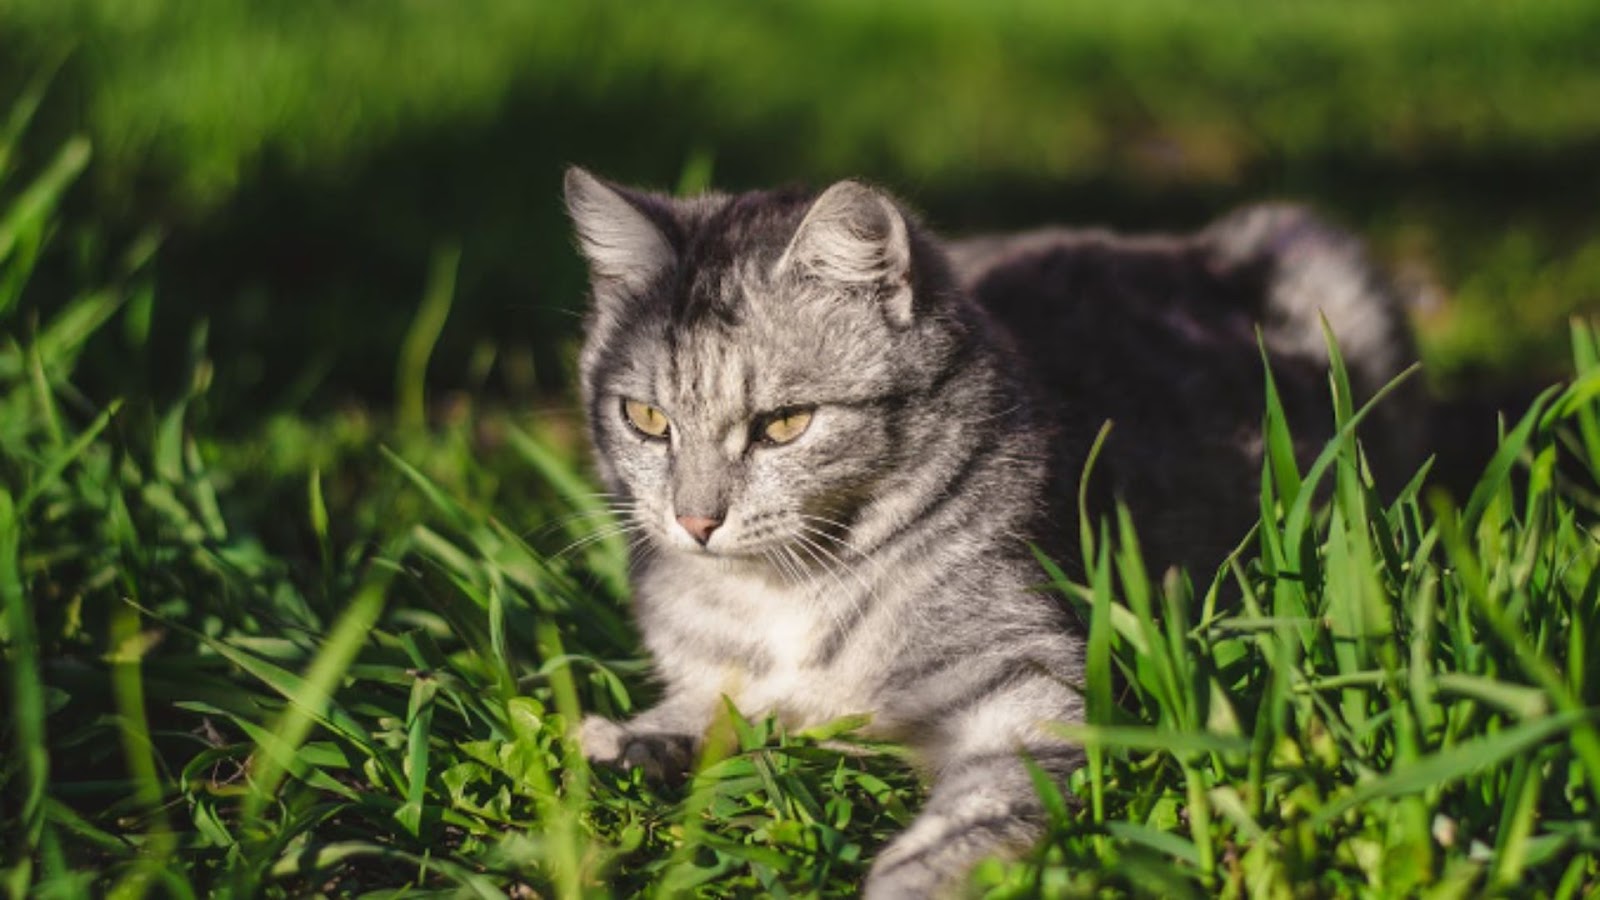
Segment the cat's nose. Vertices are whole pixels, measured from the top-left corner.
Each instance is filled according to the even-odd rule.
[[[707,543],[713,531],[722,524],[723,518],[716,518],[696,516],[677,515],[676,520],[681,526],[703,546]]]

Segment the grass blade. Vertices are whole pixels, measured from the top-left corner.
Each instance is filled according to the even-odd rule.
[[[1495,734],[1479,737],[1442,751],[1418,759],[1410,765],[1399,766],[1382,776],[1360,784],[1316,812],[1309,820],[1310,826],[1319,828],[1328,825],[1349,810],[1379,798],[1402,796],[1453,783],[1471,774],[1504,762],[1585,721],[1590,715],[1586,712],[1568,712],[1525,723]]]
[[[50,767],[46,738],[44,690],[40,672],[34,613],[18,567],[22,525],[18,509],[8,491],[0,487],[0,598],[5,618],[7,658],[11,688],[10,713],[13,758],[20,781],[20,803],[16,816],[21,833],[7,841],[9,870],[5,881],[13,897],[27,895],[32,881],[32,856],[38,851],[46,829],[45,810]]]
[[[396,419],[402,428],[417,429],[426,425],[426,373],[429,360],[447,319],[453,302],[461,254],[460,245],[450,244],[435,250],[430,267],[428,286],[400,350],[396,372]]]

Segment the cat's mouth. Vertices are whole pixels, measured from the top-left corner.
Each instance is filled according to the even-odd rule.
[[[669,549],[689,557],[769,566],[776,569],[793,568],[789,561],[796,552],[781,539],[750,539],[746,536],[714,535],[706,543],[671,532],[660,539]]]
[[[670,536],[666,541],[672,550],[691,557],[731,560],[742,560],[757,561],[762,559],[761,548],[735,544],[730,545],[711,542],[703,544],[693,541],[683,541]]]

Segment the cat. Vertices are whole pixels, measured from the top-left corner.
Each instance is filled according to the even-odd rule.
[[[957,894],[977,860],[1025,850],[1040,837],[1045,814],[1022,757],[1062,780],[1081,763],[1081,750],[1051,736],[1043,723],[1083,721],[1083,625],[1046,591],[1034,548],[1074,566],[1078,487],[1089,442],[1107,418],[1116,424],[1092,479],[1100,510],[1114,497],[1129,504],[1152,567],[1215,565],[1247,532],[1255,517],[1264,387],[1258,325],[1289,415],[1310,449],[1328,437],[1327,361],[1318,313],[1327,315],[1359,390],[1368,395],[1395,375],[1411,355],[1401,305],[1354,240],[1294,206],[1249,207],[1189,237],[1124,237],[1101,231],[1051,231],[943,242],[885,190],[842,180],[818,194],[792,189],[674,198],[611,184],[575,167],[565,175],[565,201],[590,272],[591,302],[578,370],[597,467],[635,543],[631,565],[634,615],[665,692],[659,704],[624,723],[588,716],[577,734],[588,759],[664,777],[684,772],[726,694],[745,715],[771,715],[792,728],[868,713],[867,734],[908,744],[932,785],[921,814],[874,859],[863,892],[875,900]],[[1375,460],[1406,449],[1385,430]]]

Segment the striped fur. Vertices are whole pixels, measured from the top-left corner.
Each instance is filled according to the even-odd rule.
[[[780,191],[674,200],[608,184],[574,168],[567,176],[568,207],[593,270],[593,303],[579,369],[597,463],[634,541],[632,576],[636,618],[665,690],[661,704],[626,723],[587,719],[579,735],[590,758],[668,776],[683,769],[725,694],[749,715],[774,715],[795,728],[869,712],[872,732],[915,749],[934,785],[923,814],[879,855],[865,889],[868,897],[923,897],[955,890],[977,859],[1025,847],[1038,836],[1043,814],[1020,755],[1062,778],[1078,763],[1078,751],[1051,739],[1042,723],[1083,719],[1081,625],[1042,591],[1032,545],[1071,564],[1075,493],[1087,439],[1107,417],[1119,420],[1106,486],[1132,503],[1155,565],[1212,563],[1249,527],[1251,484],[1258,469],[1261,378],[1252,325],[1265,321],[1282,392],[1314,442],[1325,360],[1311,341],[1319,308],[1362,355],[1353,365],[1369,390],[1408,354],[1395,304],[1350,241],[1298,212],[1245,213],[1193,238],[1139,239],[1066,231],[941,244],[883,192],[849,181],[820,194]],[[810,427],[792,443],[774,446],[757,440],[766,414],[811,409]],[[621,414],[626,399],[655,405],[672,421],[666,440],[642,435]],[[674,520],[678,515],[722,520],[703,546]],[[1311,259],[1320,275],[1300,278],[1293,261]]]

